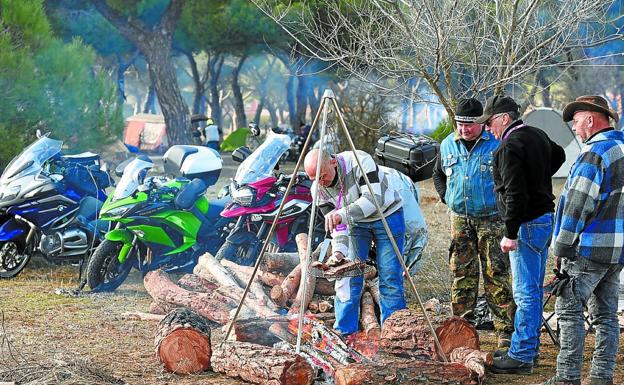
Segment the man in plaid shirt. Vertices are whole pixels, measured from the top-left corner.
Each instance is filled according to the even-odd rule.
[[[563,112],[564,121],[573,120],[573,129],[585,145],[570,172],[556,214],[552,247],[555,256],[562,259],[563,276],[570,275],[557,284],[557,300],[555,308],[561,327],[561,349],[557,359],[557,374],[543,385],[580,385],[585,335],[583,312],[584,306],[588,306],[596,331],[596,343],[588,383],[592,385],[612,385],[615,362],[619,340],[619,328],[617,315],[619,282],[619,275],[624,263],[624,132],[613,129],[610,125],[609,117],[617,121],[618,114],[609,108],[607,101],[599,96],[583,96],[566,106]]]

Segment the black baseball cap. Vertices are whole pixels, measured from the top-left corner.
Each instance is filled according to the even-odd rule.
[[[519,107],[514,100],[514,99],[508,96],[500,95],[495,95],[487,99],[486,104],[484,111],[482,115],[476,119],[475,123],[483,124],[489,120],[492,116],[500,113],[517,112],[519,111]]]

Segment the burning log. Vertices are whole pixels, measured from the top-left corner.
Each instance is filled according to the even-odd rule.
[[[436,346],[425,317],[411,310],[405,309],[394,313],[383,323],[380,346],[386,351],[393,354],[429,358],[435,360],[442,360],[442,356]],[[476,329],[461,317],[447,317],[435,316],[430,318],[444,354],[448,358],[450,354],[455,348],[464,347],[479,350],[479,337]]]
[[[381,328],[375,312],[375,304],[372,295],[366,290],[362,296],[361,303],[361,316],[360,320],[362,328],[366,335],[378,340],[381,334]]]
[[[197,275],[193,274],[184,274],[178,281],[178,285],[187,290],[192,291],[198,292],[209,293],[213,291],[220,286],[213,281],[207,280]]]
[[[156,270],[147,273],[144,279],[144,285],[149,295],[157,302],[190,308],[212,321],[223,324],[229,321],[229,313],[231,309],[237,306],[236,302],[216,291],[212,293],[200,293],[188,291],[178,286],[170,280],[169,276],[161,270]]]
[[[285,306],[288,300],[292,297],[299,287],[299,283],[301,279],[301,266],[297,265],[288,275],[284,280],[281,285],[272,287],[270,294],[270,298],[279,306]]]
[[[284,351],[244,342],[227,342],[213,351],[211,362],[213,370],[231,377],[237,377],[249,382],[256,384],[279,385],[311,385],[315,376],[312,367],[301,356]]]
[[[265,253],[260,267],[262,271],[277,273],[287,274],[295,268],[299,263],[299,257],[298,253]]]
[[[179,374],[187,374],[198,373],[210,369],[210,360],[212,352],[210,340],[210,327],[207,320],[191,310],[186,308],[179,308],[168,314],[159,324],[155,339],[155,345],[156,355],[167,371]]]
[[[484,352],[464,347],[460,347],[453,350],[448,358],[449,358],[450,362],[462,363],[469,369],[476,374],[476,375],[480,380],[484,379],[486,373],[485,366],[491,366],[493,363],[493,357],[491,353]]]
[[[298,291],[291,307],[288,313],[295,314],[300,312],[299,308],[307,309],[315,290],[316,278],[313,274],[306,274],[306,276],[300,279]],[[300,262],[299,266],[303,266],[306,261],[308,238],[307,234],[301,233],[302,234],[297,234],[295,238],[299,254]],[[314,255],[310,255],[310,263],[315,260]],[[320,252],[320,247],[315,255],[317,259]],[[310,270],[310,266],[308,263],[307,269],[308,273]],[[306,290],[304,291],[304,285]]]
[[[391,362],[384,365],[375,365],[359,363],[354,363],[339,367],[335,371],[334,379],[336,385],[388,385],[411,384],[444,385],[468,385],[473,384],[470,370],[463,365],[458,363],[445,363],[433,361],[413,361],[407,361]]]
[[[270,327],[274,324],[278,325],[283,324],[285,325],[286,321],[282,322],[276,322],[272,319],[260,318],[250,318],[246,319],[237,319],[233,326],[228,340],[242,342],[250,342],[266,346],[271,346],[281,340],[270,332]],[[226,330],[229,325],[225,325],[222,330]]]

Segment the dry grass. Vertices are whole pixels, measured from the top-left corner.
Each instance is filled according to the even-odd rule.
[[[80,385],[124,383],[142,385],[241,384],[241,382],[210,373],[197,376],[177,376],[163,373],[154,355],[152,344],[157,323],[122,319],[122,313],[130,311],[147,311],[150,301],[143,287],[141,276],[134,271],[125,283],[113,294],[83,294],[75,296],[69,293],[77,284],[77,266],[50,266],[41,262],[33,264],[14,280],[0,281],[0,310],[5,314],[4,329],[0,331],[0,338],[3,342],[0,363],[0,381],[15,381],[24,376],[19,384],[64,384]],[[427,262],[417,279],[418,291],[424,299],[434,296],[441,299],[449,298],[450,276],[447,265],[447,251],[449,240],[449,220],[445,205],[437,203],[431,182],[421,183],[423,208],[430,232],[430,241],[426,252]],[[492,376],[486,384],[526,385],[543,381],[554,373],[557,349],[547,337],[542,337],[542,363],[533,376]],[[494,350],[496,339],[492,332],[480,332],[483,350]],[[618,365],[620,372],[615,383],[624,383],[624,358],[620,354]],[[586,358],[593,347],[593,335],[588,338]],[[11,344],[13,354],[7,354],[7,343]],[[588,359],[583,370],[587,371]]]

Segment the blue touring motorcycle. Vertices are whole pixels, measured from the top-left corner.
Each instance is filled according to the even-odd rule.
[[[82,262],[99,243],[108,228],[106,223],[97,220],[99,211],[106,198],[104,189],[112,184],[109,174],[100,168],[99,155],[88,152],[74,155],[64,155],[61,151],[63,142],[43,136],[33,143],[9,163],[0,178],[0,278],[12,278],[23,270],[33,255],[37,254],[53,262]]]

